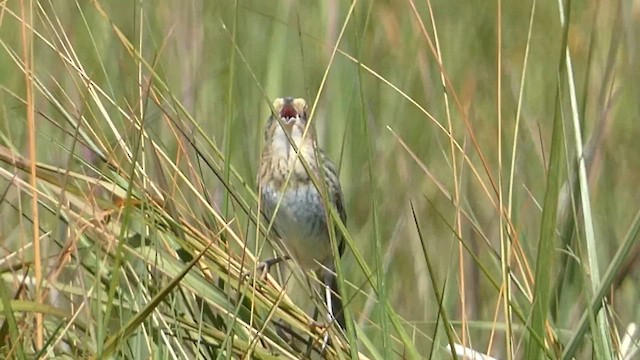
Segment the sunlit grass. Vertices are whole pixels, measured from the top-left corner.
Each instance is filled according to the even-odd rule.
[[[324,330],[333,338],[324,355],[333,358],[449,358],[452,347],[461,359],[473,351],[497,358],[632,358],[638,336],[625,334],[638,319],[638,184],[637,137],[638,60],[633,56],[638,18],[629,4],[572,3],[561,11],[557,3],[527,2],[254,2],[96,2],[9,3],[0,6],[0,235],[0,353],[9,358],[57,357],[68,358],[301,358],[310,351],[317,358]],[[289,277],[289,271],[275,271],[266,279],[242,275],[254,269],[256,258],[269,258],[274,248],[265,236],[269,224],[258,216],[255,176],[270,99],[286,95],[305,97],[310,103],[319,141],[339,166],[349,220],[333,229],[346,237],[348,250],[338,268],[349,315],[355,322],[346,332],[311,325],[308,280],[292,265],[288,293],[278,281]],[[290,343],[282,333],[284,325],[301,337]],[[29,128],[29,106],[33,106],[35,128]]]

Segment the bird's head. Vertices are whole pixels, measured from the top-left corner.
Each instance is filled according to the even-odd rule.
[[[284,97],[275,99],[273,103],[274,116],[279,116],[284,129],[291,134],[293,128],[298,127],[300,131],[303,131],[306,125],[307,119],[307,104],[305,100],[301,98]]]

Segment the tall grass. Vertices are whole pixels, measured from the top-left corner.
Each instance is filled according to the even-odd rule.
[[[5,358],[261,358],[469,358],[481,354],[501,359],[632,358],[638,351],[638,337],[631,333],[640,314],[639,263],[640,196],[637,130],[639,6],[626,2],[543,2],[359,1],[285,2],[251,1],[132,2],[131,1],[7,2],[0,5],[0,352]],[[354,321],[345,331],[313,322],[310,309],[323,306],[309,285],[318,281],[301,273],[292,262],[264,279],[254,273],[256,261],[280,251],[259,209],[255,178],[265,123],[272,99],[287,94],[308,99],[321,144],[339,165],[349,221],[332,229],[346,238],[348,248],[338,268],[348,318]],[[332,340],[320,356],[325,332]]]

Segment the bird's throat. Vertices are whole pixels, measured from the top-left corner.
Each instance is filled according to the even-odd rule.
[[[292,143],[293,142],[300,153],[307,161],[311,160],[308,158],[309,153],[313,154],[313,142],[311,134],[308,133],[303,137],[304,128],[297,125],[293,125],[288,132],[289,137],[285,134],[285,130],[280,126],[277,127],[273,136],[272,145],[274,154],[278,157],[287,159],[293,165],[297,157],[296,151]]]

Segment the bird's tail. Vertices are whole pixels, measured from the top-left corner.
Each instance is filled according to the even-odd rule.
[[[341,295],[339,289],[337,276],[334,272],[326,270],[322,271],[324,286],[325,284],[325,300],[332,319],[336,321],[343,330],[346,330],[346,325],[343,306]]]

